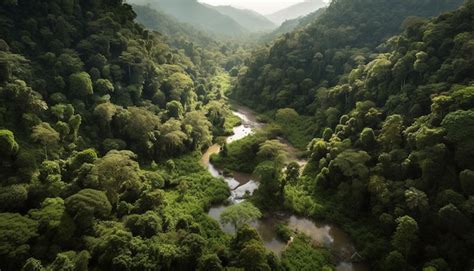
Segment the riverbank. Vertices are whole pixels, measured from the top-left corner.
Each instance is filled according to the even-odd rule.
[[[350,262],[351,258],[356,252],[355,248],[349,236],[337,226],[325,223],[318,223],[305,218],[286,213],[265,213],[263,218],[252,223],[252,225],[259,233],[266,247],[278,255],[282,255],[283,252],[288,246],[287,242],[283,241],[278,235],[278,225],[283,224],[287,225],[289,229],[294,232],[295,236],[302,233],[310,237],[315,247],[319,247],[327,249],[332,252],[336,262],[336,270],[340,271],[351,270],[357,271],[366,270],[365,266],[354,264]],[[216,167],[212,162],[211,155],[218,154],[221,150],[221,146],[216,144],[210,147],[202,156],[201,162],[214,177],[220,177],[224,179],[228,185],[231,191],[231,195],[228,200],[228,205],[222,205],[214,206],[208,211],[208,215],[220,222],[220,214],[230,205],[240,203],[247,197],[252,195],[255,190],[259,187],[259,183],[256,177],[250,174],[237,171],[230,171],[226,170],[226,176],[224,176],[224,169]],[[240,140],[247,140],[265,128],[266,124],[258,122],[257,118],[249,108],[234,105],[234,115],[238,116],[242,120],[240,125],[233,128],[234,134],[226,139],[226,144],[231,144]],[[298,157],[294,154],[299,151],[282,138],[278,138],[284,145],[287,152],[293,155],[287,157],[289,161],[293,161]],[[224,232],[231,234],[235,233],[235,229],[230,225],[223,225],[221,222],[221,227]],[[305,165],[306,161],[300,159],[298,162],[301,166]],[[228,155],[233,155],[228,149]],[[254,146],[259,144],[253,142]]]

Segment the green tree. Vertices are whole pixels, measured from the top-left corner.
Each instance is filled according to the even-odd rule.
[[[418,240],[418,223],[414,219],[409,216],[404,216],[397,219],[397,227],[395,232],[392,238],[392,245],[405,256],[405,260],[412,253],[417,244]]]
[[[366,178],[369,174],[369,170],[365,164],[370,160],[370,156],[364,151],[359,151],[349,150],[341,153],[330,163],[330,170],[334,167],[338,168],[342,172],[344,176],[349,177],[358,177],[362,179]]]
[[[203,113],[196,111],[194,111],[187,114],[186,115],[183,121],[183,125],[190,127],[190,130],[188,130],[189,135],[192,141],[193,149],[199,149],[202,147],[209,146],[212,141],[212,135],[210,131],[212,127],[211,123],[207,119]]]
[[[34,141],[38,142],[44,146],[44,152],[47,160],[48,154],[48,148],[49,148],[55,145],[59,142],[60,138],[60,134],[49,125],[51,124],[44,122],[42,122],[34,127],[31,136]]]
[[[97,105],[94,110],[94,116],[95,114],[98,118],[103,128],[109,128],[109,125],[112,120],[113,116],[117,113],[117,107],[113,104],[109,102],[108,102]]]
[[[28,197],[28,193],[27,189],[25,185],[12,185],[0,187],[0,202],[2,203],[0,207],[0,211],[6,212],[10,212],[17,211],[24,207]]]
[[[198,270],[203,271],[220,271],[224,270],[222,263],[218,256],[215,254],[206,254],[208,255],[204,255],[199,259]]]
[[[279,164],[283,164],[286,161],[288,153],[286,150],[286,146],[283,144],[278,140],[266,140],[264,143],[260,144],[258,153],[256,154],[259,156],[264,160],[270,160],[275,162]]]
[[[252,241],[256,241],[261,242],[261,238],[256,229],[245,223],[242,227],[238,228],[236,233],[233,239],[232,240],[232,249],[236,251],[240,251],[244,246],[247,243]]]
[[[260,180],[260,185],[258,191],[261,192],[265,199],[270,200],[275,200],[276,196],[280,191],[281,168],[275,163],[271,161],[267,161],[261,163],[255,168],[254,173]]]
[[[422,212],[426,211],[429,207],[428,197],[427,196],[424,192],[412,187],[412,188],[409,189],[405,191],[405,197],[407,206],[412,210],[416,210]]]
[[[376,141],[375,133],[374,133],[373,129],[369,128],[364,128],[362,132],[360,134],[360,138],[359,138],[365,149],[371,149],[375,147]]]
[[[441,225],[448,229],[450,231],[455,234],[461,235],[465,233],[468,229],[472,227],[472,224],[467,218],[455,205],[451,203],[439,209],[438,214],[440,219]]]
[[[94,93],[93,88],[93,84],[91,78],[89,74],[85,72],[78,72],[80,73],[75,73],[70,76],[69,79],[70,88],[70,92],[73,96],[84,97],[91,95]]]
[[[272,270],[268,264],[267,259],[267,252],[264,246],[260,242],[253,240],[254,241],[247,242],[239,253],[238,257],[239,261],[239,266],[243,267],[245,270],[254,271],[267,271]]]
[[[290,108],[286,108],[282,109],[279,109],[276,114],[275,117],[277,122],[281,124],[288,124],[293,122],[298,119],[299,115],[294,109]]]
[[[401,115],[394,115],[387,117],[384,123],[380,134],[378,138],[387,151],[392,149],[400,147],[403,141],[402,135],[403,127],[403,119]]]
[[[308,146],[308,149],[310,153],[311,157],[314,161],[319,162],[319,160],[325,157],[328,152],[328,143],[321,139],[316,138],[312,140]]]
[[[78,226],[79,226],[84,230],[91,226],[95,218],[102,219],[107,218],[110,214],[112,207],[106,196],[104,192],[96,190],[90,189],[83,189],[77,193],[67,198],[64,202],[67,211],[73,218]]]
[[[17,154],[19,150],[19,146],[15,139],[13,132],[12,132],[8,130],[0,130],[0,157],[4,159],[10,159],[17,155]]]
[[[140,240],[133,237],[132,233],[126,231],[120,223],[116,222],[107,222],[97,225],[96,230],[97,237],[92,239],[87,243],[89,251],[93,251],[98,261],[97,265],[103,269],[124,270],[130,270],[132,266],[133,259],[132,261],[134,247],[137,251],[143,244]],[[161,250],[156,252],[161,254]]]
[[[71,117],[68,122],[71,129],[73,133],[73,138],[74,142],[77,138],[78,136],[79,129],[82,123],[82,119],[81,115],[76,114],[76,115],[71,116]]]
[[[76,170],[80,168],[83,164],[87,163],[91,164],[95,162],[98,158],[97,152],[93,149],[86,149],[79,152],[77,152],[70,156],[70,157],[67,162],[67,164],[71,170]]]
[[[184,110],[182,105],[180,102],[176,101],[171,101],[166,104],[166,109],[169,117],[171,118],[180,119],[182,118],[184,114]]]
[[[460,177],[461,186],[465,194],[470,195],[474,195],[474,171],[469,170],[465,170],[460,173]]]
[[[301,168],[299,164],[296,162],[292,162],[287,166],[286,171],[286,179],[287,183],[295,183],[299,177]]]
[[[185,146],[185,142],[188,138],[186,134],[181,130],[181,123],[177,120],[171,119],[162,125],[160,130],[161,134],[159,143],[154,146],[159,149],[159,153],[164,154],[169,156],[178,154],[184,151]]]
[[[21,262],[21,259],[28,255],[30,249],[29,240],[37,236],[37,222],[33,220],[16,213],[0,213],[0,257],[3,263],[12,263],[10,264]]]
[[[124,111],[124,124],[120,127],[123,131],[125,135],[139,145],[139,151],[144,153],[148,151],[152,146],[152,142],[151,140],[155,137],[154,133],[160,129],[161,123],[160,117],[145,108],[139,107],[129,107],[125,113]]]
[[[32,219],[38,222],[39,229],[43,231],[50,231],[58,229],[60,227],[63,217],[65,214],[65,209],[64,200],[61,198],[46,198],[41,204],[41,209],[32,209],[28,212],[28,216]]]
[[[332,129],[330,128],[325,128],[323,132],[322,138],[323,136],[324,141],[329,142],[334,133]]]
[[[124,226],[132,232],[134,236],[140,236],[144,238],[150,238],[155,235],[162,231],[162,225],[163,223],[161,217],[156,213],[152,211],[148,211],[143,214],[135,214],[128,216],[124,218]]]
[[[391,251],[386,257],[384,261],[384,267],[389,271],[395,271],[404,270],[405,267],[407,263],[403,255],[398,251]]]
[[[98,79],[95,83],[95,87],[99,93],[107,94],[115,92],[114,91],[114,87],[112,83],[107,79]]]
[[[119,196],[122,192],[128,191],[138,193],[142,187],[141,178],[141,172],[138,163],[134,160],[137,156],[131,151],[110,151],[103,157],[95,161],[94,166],[88,176],[88,180],[91,186],[93,187],[97,185],[105,191],[109,200],[112,204],[116,204],[118,202]]]
[[[227,207],[222,213],[220,217],[222,224],[230,224],[236,228],[240,228],[245,224],[247,224],[261,217],[262,215],[259,209],[255,207],[252,203],[248,202],[245,202],[238,204]]]
[[[449,113],[444,119],[441,125],[446,129],[448,139],[454,142],[461,142],[473,137],[470,136],[474,133],[474,111],[472,110],[467,111],[461,110]]]
[[[471,162],[474,157],[474,141],[472,135],[474,132],[474,110],[464,111],[466,110],[459,110],[454,112],[449,113],[443,120],[441,124],[447,131],[447,138],[452,142],[456,143],[456,150],[455,157],[457,162],[463,166],[474,169]]]

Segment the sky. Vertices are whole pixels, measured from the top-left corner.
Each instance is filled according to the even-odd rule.
[[[269,14],[290,6],[304,1],[305,0],[197,0],[200,2],[206,3],[212,5],[231,5],[235,7],[249,9],[256,11],[262,14]]]

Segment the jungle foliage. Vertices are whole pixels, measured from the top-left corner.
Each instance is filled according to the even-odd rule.
[[[429,19],[413,16],[431,16],[457,7],[461,1],[340,1],[333,1],[324,14],[307,27],[283,36],[270,47],[256,52],[246,67],[242,69],[233,95],[258,110],[276,112],[295,119],[304,117],[312,138],[307,147],[309,161],[301,178],[286,184],[283,194],[285,207],[301,214],[337,222],[352,234],[363,258],[376,270],[467,270],[473,267],[473,205],[474,197],[472,187],[474,164],[472,135],[474,131],[474,73],[474,1],[468,0],[460,8]],[[281,184],[286,176],[282,174],[276,177]],[[278,122],[278,114],[273,113],[273,120]],[[400,24],[402,33],[394,36],[399,30]]]

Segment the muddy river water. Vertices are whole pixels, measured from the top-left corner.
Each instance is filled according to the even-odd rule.
[[[251,224],[259,233],[266,247],[274,252],[275,254],[280,255],[287,246],[287,243],[280,240],[277,236],[277,232],[276,228],[278,224],[285,223],[292,229],[310,236],[313,242],[317,245],[329,248],[333,253],[337,262],[336,271],[364,271],[369,270],[365,265],[351,262],[352,255],[356,254],[356,250],[349,236],[337,226],[325,223],[320,223],[304,218],[292,215],[284,214],[265,214],[265,216]],[[228,185],[231,191],[231,195],[229,199],[229,204],[236,204],[242,202],[246,193],[251,194],[258,188],[258,183],[251,175],[239,172],[232,172],[232,177],[224,176],[220,170],[210,163],[210,155],[217,154],[220,150],[220,146],[216,144],[210,147],[202,156],[201,163],[208,168],[209,172],[215,177],[220,177],[224,179]],[[233,113],[241,119],[241,125],[233,128],[234,134],[226,139],[227,143],[239,140],[253,133],[265,125],[258,122],[252,111],[246,107],[238,106]],[[227,206],[221,205],[210,208],[208,215],[220,222],[220,215]],[[282,143],[286,144],[291,157],[301,165],[305,165],[305,161],[296,159],[297,150],[288,144],[285,140],[281,139]],[[222,231],[233,234],[235,230],[230,224],[221,225]]]

